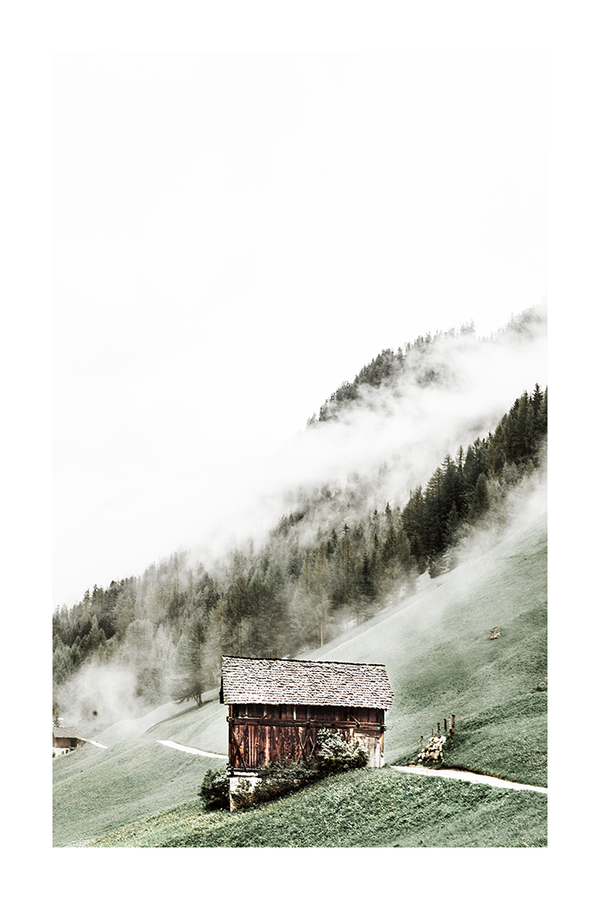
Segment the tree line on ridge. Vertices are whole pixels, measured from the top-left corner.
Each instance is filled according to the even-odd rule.
[[[331,508],[332,486],[326,486],[304,495],[299,505],[277,523],[262,547],[236,547],[209,570],[182,552],[149,566],[142,574],[87,591],[81,601],[71,608],[57,607],[53,616],[54,716],[59,715],[67,702],[73,677],[90,663],[127,665],[133,674],[133,690],[142,710],[170,700],[201,699],[203,693],[219,685],[221,655],[284,657],[323,645],[350,624],[364,621],[412,591],[417,577],[427,571],[433,577],[456,565],[456,549],[465,535],[501,507],[509,490],[532,475],[544,463],[547,429],[547,391],[536,384],[532,393],[523,392],[489,434],[443,460],[425,485],[414,488],[404,506],[377,508],[357,520],[344,514],[352,505],[351,491],[338,499],[338,520],[329,527],[306,528],[309,520],[319,521],[319,508]],[[351,394],[336,398],[322,414],[321,423],[341,405],[355,401]],[[389,371],[378,367],[382,383],[398,362],[388,354]]]

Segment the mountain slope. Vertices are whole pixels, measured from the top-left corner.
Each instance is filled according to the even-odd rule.
[[[149,565],[142,574],[88,590],[76,606],[56,608],[53,618],[53,714],[91,733],[127,717],[141,716],[168,700],[192,699],[219,684],[221,655],[296,656],[337,636],[351,620],[364,621],[390,601],[390,591],[410,593],[414,577],[427,569],[432,577],[453,568],[456,546],[486,519],[506,520],[514,494],[525,491],[545,476],[548,392],[545,383],[545,312],[524,314],[495,339],[480,341],[470,331],[417,339],[408,351],[385,351],[358,375],[357,397],[336,404],[335,413],[281,447],[264,466],[236,468],[228,500],[223,496],[197,510],[199,516],[210,515],[210,537],[199,521],[193,528],[193,544]],[[200,466],[192,480],[200,485],[212,479]]]
[[[483,556],[431,581],[408,606],[402,604],[322,651],[314,651],[309,657],[358,662],[374,661],[385,664],[395,693],[394,705],[387,715],[386,762],[413,760],[419,748],[421,734],[426,738],[443,718],[456,715],[456,735],[449,765],[461,765],[525,783],[546,785],[546,775],[547,643],[547,534],[545,513],[529,526],[518,531]],[[500,628],[500,638],[489,640],[492,628]]]
[[[416,759],[421,735],[427,736],[438,721],[455,713],[457,735],[446,762],[528,784],[547,784],[546,714],[546,647],[546,518],[544,514],[474,561],[468,562],[432,581],[416,595],[305,657],[385,663],[396,699],[387,716],[386,763],[404,763]],[[84,843],[123,826],[179,806],[190,816],[202,778],[208,768],[221,768],[221,761],[208,757],[193,756],[157,743],[164,739],[211,752],[227,753],[226,710],[216,699],[155,724],[140,737],[118,740],[106,750],[89,745],[54,761],[54,846]],[[489,640],[490,631],[497,626],[502,634],[497,640]]]

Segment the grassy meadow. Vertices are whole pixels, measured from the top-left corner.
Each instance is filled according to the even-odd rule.
[[[93,745],[84,745],[76,751],[53,760],[54,783],[53,818],[54,846],[80,845],[125,823],[134,822],[156,812],[196,798],[203,777],[207,769],[221,767],[226,760],[191,755],[162,745],[157,741],[168,740],[216,753],[227,754],[227,735],[223,707],[214,699],[199,708],[194,707],[153,726],[139,737],[118,739],[104,750]],[[104,732],[95,738],[100,743],[108,743]]]
[[[522,783],[547,786],[547,539],[545,514],[535,524],[512,535],[485,555],[430,582],[413,601],[389,611],[311,657],[359,662],[373,661],[385,664],[396,698],[386,717],[385,754],[387,763],[408,764],[418,753],[421,735],[426,740],[438,723],[452,714],[457,718],[453,750],[445,754],[448,764]],[[500,628],[498,640],[488,639],[492,628]]]
[[[331,777],[291,795],[251,809],[234,813],[223,811],[204,812],[193,802],[118,829],[89,845],[99,847],[284,847],[293,848],[328,847],[538,847],[546,845],[546,795],[424,776],[407,775],[386,768],[378,770],[360,770]]]
[[[543,847],[547,840],[547,797],[541,794],[399,773],[389,769],[356,771],[330,778],[277,801],[236,813],[203,811],[197,794],[206,770],[223,767],[225,760],[190,755],[156,743],[163,739],[215,753],[227,753],[226,711],[215,699],[157,723],[136,737],[119,737],[118,728],[106,731],[107,750],[89,745],[54,761],[54,846],[371,847]],[[385,764],[406,764],[415,760],[421,743],[444,718],[456,715],[454,746],[446,752],[445,764],[532,785],[547,786],[546,515],[481,556],[428,583],[413,597],[385,611],[306,657],[385,664],[396,699],[386,716]],[[500,628],[500,639],[488,640],[492,628]]]

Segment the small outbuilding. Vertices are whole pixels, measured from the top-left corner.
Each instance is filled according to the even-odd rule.
[[[77,748],[85,741],[76,727],[71,725],[59,726],[53,725],[52,735],[53,739],[53,749],[64,753]]]
[[[318,729],[325,728],[333,730],[348,740],[356,739],[362,743],[368,754],[369,767],[384,766],[385,711],[392,705],[393,694],[384,665],[325,661],[223,657],[220,702],[229,706],[229,779],[244,777],[254,781],[269,763],[285,760],[298,762],[309,759],[315,751]]]

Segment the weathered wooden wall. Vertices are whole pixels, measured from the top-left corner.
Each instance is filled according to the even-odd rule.
[[[229,707],[229,766],[231,773],[258,772],[270,763],[284,759],[298,762],[309,759],[315,751],[318,729],[326,727],[343,734],[347,739],[357,738],[362,741],[369,754],[369,765],[377,767],[383,764],[384,711],[379,709],[341,707],[246,704],[234,704]]]
[[[53,737],[53,746],[59,748],[68,748],[72,749],[77,747],[79,742],[76,738],[62,737]]]

